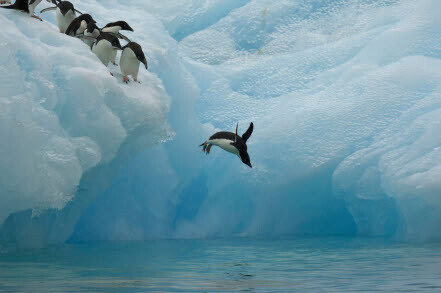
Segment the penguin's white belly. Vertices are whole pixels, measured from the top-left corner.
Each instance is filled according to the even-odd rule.
[[[56,19],[57,23],[60,33],[65,33],[65,32],[67,28],[70,24],[76,17],[75,13],[72,11],[71,10],[66,13],[66,15],[63,15],[59,9],[60,8],[57,8],[56,13]]]
[[[111,62],[112,61],[114,63],[116,63],[117,51],[118,50],[114,50],[112,54]]]
[[[43,0],[36,0],[34,3],[29,5],[29,13],[31,16],[34,15],[35,10],[36,6]]]
[[[92,52],[94,52],[104,65],[107,66],[111,59],[113,51],[113,46],[109,42],[105,40],[101,40],[96,44],[94,44],[92,48]]]
[[[81,34],[87,29],[87,22],[83,20],[82,20],[79,27],[76,32],[76,35]]]
[[[126,76],[130,75],[135,79],[137,79],[138,75],[140,62],[137,58],[133,51],[129,48],[125,48],[122,53],[121,55],[120,64],[121,71],[125,77]]]
[[[122,29],[121,28],[120,26],[115,26],[113,27],[103,28],[102,31],[105,32],[116,33],[114,34],[120,33],[118,32]]]
[[[207,143],[218,146],[226,151],[234,154],[239,156],[239,152],[235,146],[231,145],[232,141],[231,140],[223,139],[214,139],[212,140],[208,140]]]

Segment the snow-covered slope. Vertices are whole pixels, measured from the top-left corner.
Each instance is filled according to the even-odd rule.
[[[11,213],[32,208],[34,215],[48,208],[60,209],[73,199],[84,174],[98,165],[110,164],[117,157],[122,145],[130,141],[149,135],[146,146],[152,145],[170,136],[165,118],[169,108],[169,99],[159,79],[151,73],[142,72],[140,78],[142,84],[133,83],[129,85],[122,83],[121,76],[113,77],[84,43],[59,33],[53,25],[35,20],[22,13],[2,9],[0,16],[0,25],[2,29],[0,33],[0,137],[0,219],[0,223]]]
[[[441,122],[441,6],[437,0],[281,1],[168,0],[159,2],[151,0],[100,1],[87,0],[76,3],[80,10],[91,12],[100,23],[121,19],[127,20],[136,31],[130,37],[143,45],[153,74],[143,73],[144,85],[130,88],[95,70],[104,88],[113,87],[115,91],[136,90],[152,92],[145,110],[131,104],[123,111],[119,102],[132,100],[137,93],[124,92],[124,99],[107,99],[108,92],[96,91],[99,98],[121,122],[122,130],[128,131],[126,119],[137,117],[131,111],[154,113],[160,117],[146,121],[146,127],[164,129],[167,100],[160,83],[172,100],[168,121],[175,134],[172,141],[151,148],[143,145],[140,152],[129,151],[131,143],[124,139],[125,151],[104,168],[93,168],[85,175],[80,171],[67,177],[73,181],[65,186],[52,177],[65,193],[82,179],[74,200],[64,210],[44,212],[32,219],[28,211],[16,214],[5,221],[2,231],[5,240],[27,242],[26,235],[39,229],[38,235],[46,234],[41,243],[65,241],[118,240],[173,237],[268,236],[308,234],[325,235],[329,234],[391,236],[401,239],[422,240],[441,238],[438,226],[441,220],[441,160],[439,155],[441,144],[437,130]],[[63,72],[51,70],[53,77],[45,77],[62,88],[52,103],[39,102],[40,88],[30,95],[40,107],[53,113],[60,122],[60,131],[67,134],[73,154],[83,147],[91,150],[83,155],[74,155],[80,168],[91,168],[100,161],[110,162],[115,156],[112,148],[104,150],[99,136],[69,131],[82,129],[71,116],[72,98],[84,87],[66,88]],[[253,169],[249,169],[235,157],[216,149],[207,157],[196,147],[217,129],[232,130],[238,120],[242,133],[252,120],[256,128],[248,143]],[[62,207],[61,196],[41,207]],[[59,103],[68,105],[66,112],[45,106]],[[39,206],[21,206],[11,203],[8,212]],[[8,23],[12,30],[23,30],[19,24]],[[171,132],[163,132],[156,139],[166,139]],[[41,83],[28,77],[28,82],[34,87]],[[92,56],[81,46],[82,56]],[[10,65],[20,67],[21,63],[16,60]],[[99,156],[92,156],[94,149],[99,149]],[[41,193],[36,191],[34,198],[38,199]],[[46,18],[53,22],[53,15]],[[66,222],[70,228],[65,232]]]

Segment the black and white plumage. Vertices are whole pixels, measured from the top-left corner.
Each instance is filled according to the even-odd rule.
[[[85,43],[90,47],[92,47],[93,44],[101,33],[101,31],[96,24],[97,23],[91,22],[90,22],[87,27],[87,28],[84,32],[84,36],[88,37],[86,38],[84,38],[83,41]]]
[[[211,149],[212,145],[218,146],[226,151],[237,155],[241,160],[245,164],[252,168],[249,156],[247,150],[247,145],[246,143],[253,131],[253,123],[251,122],[249,127],[247,131],[242,135],[242,137],[237,134],[237,125],[236,128],[236,133],[221,131],[223,132],[218,132],[213,135],[206,141],[202,144],[203,150],[207,154],[209,154]]]
[[[121,54],[120,63],[120,68],[123,75],[124,82],[128,83],[129,79],[128,76],[131,75],[136,83],[139,71],[139,67],[140,63],[143,63],[147,71],[148,67],[147,61],[143,52],[142,48],[137,42],[131,42],[124,46]]]
[[[73,4],[71,2],[67,1],[60,1],[52,0],[52,3],[56,5],[56,6],[47,8],[42,10],[41,13],[52,10],[56,10],[56,17],[57,25],[59,29],[60,33],[65,33],[68,27],[76,17],[76,13],[82,14],[81,12],[75,9]]]
[[[114,50],[122,50],[122,48],[118,38],[113,34],[107,33],[101,33],[96,39],[92,46],[92,53],[93,51],[105,66],[108,66],[109,61],[110,62],[113,55]]]
[[[88,24],[92,22],[95,23],[97,22],[92,18],[92,16],[88,14],[82,14],[73,20],[68,27],[64,33],[70,36],[75,36],[81,34],[85,33],[84,32],[87,28]]]
[[[127,22],[123,21],[118,21],[116,22],[108,23],[107,25],[102,28],[101,29],[102,32],[112,33],[117,34],[120,39],[123,39],[128,42],[132,42],[130,40],[119,32],[122,30],[130,31],[134,31]],[[117,53],[115,50],[112,60],[113,64],[117,65],[116,64],[116,61]]]
[[[132,31],[132,32],[134,31],[127,22],[123,21],[119,21],[115,22],[109,23],[101,29],[104,32],[119,33],[119,31],[123,30]]]
[[[1,8],[18,10],[21,11],[28,13],[31,17],[38,19],[42,22],[42,19],[34,14],[36,6],[43,0],[16,0],[14,4],[6,6],[0,6]]]

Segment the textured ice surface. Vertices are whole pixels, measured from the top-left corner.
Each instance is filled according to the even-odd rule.
[[[158,78],[151,74],[143,72],[140,79],[144,84],[133,84],[129,86],[110,76],[109,72],[81,41],[59,34],[54,26],[28,17],[24,14],[12,11],[2,10],[0,16],[0,26],[4,28],[0,33],[0,136],[0,223],[11,213],[27,209],[33,209],[34,213],[49,208],[61,209],[72,199],[77,191],[80,180],[87,171],[99,164],[107,164],[114,159],[122,144],[135,137],[154,128],[161,129],[154,132],[158,141],[167,137],[165,117],[168,110],[169,99]]]
[[[105,73],[104,68],[90,72],[102,85],[88,90],[79,76],[78,86],[68,87],[61,69],[46,79],[61,89],[53,99],[36,105],[69,105],[64,113],[56,106],[39,106],[55,114],[70,146],[60,147],[64,155],[84,148],[91,151],[72,156],[73,163],[51,178],[65,194],[81,180],[75,201],[61,212],[41,214],[32,224],[25,212],[7,220],[2,231],[8,240],[20,238],[15,231],[34,231],[36,220],[43,231],[52,229],[44,241],[126,240],[174,237],[271,236],[309,234],[328,234],[390,236],[412,240],[436,239],[441,237],[438,227],[441,223],[441,139],[437,132],[441,123],[441,6],[437,0],[325,1],[271,1],[263,0],[241,1],[99,1],[87,0],[77,4],[81,11],[91,11],[100,24],[124,18],[136,31],[129,36],[144,46],[152,73],[142,75],[149,87],[138,90],[152,92],[148,102],[163,110],[158,112],[155,107],[138,108],[136,101],[144,101]],[[81,169],[93,167],[98,162],[111,160],[124,137],[118,135],[129,130],[133,119],[144,113],[159,113],[160,119],[149,119],[147,128],[164,126],[163,114],[168,106],[163,101],[161,84],[172,100],[168,120],[175,134],[173,141],[150,148],[144,143],[133,153],[131,141],[126,139],[122,153],[106,168],[95,168],[85,176]],[[256,129],[248,143],[253,169],[246,167],[236,157],[215,148],[207,157],[196,147],[217,130],[232,130],[238,120],[241,134],[252,120]],[[89,120],[78,121],[71,115],[88,103],[69,98],[93,89],[95,98],[111,110],[100,115],[112,114],[120,126],[111,128],[115,136],[89,129]],[[29,77],[27,81],[35,91],[29,99],[40,101],[41,85]],[[66,196],[60,196],[42,206],[61,207]],[[52,36],[45,39],[60,45],[74,40]],[[90,65],[92,57],[84,47],[76,48],[82,55]],[[63,185],[55,178],[69,172],[67,176],[71,183]],[[70,224],[69,232],[61,233],[63,225],[48,225],[53,222]],[[125,93],[107,98],[109,87]],[[14,202],[12,211],[36,206],[20,206]],[[10,64],[20,69],[21,63],[14,59]],[[61,58],[53,67],[61,67],[65,59]],[[39,191],[34,194],[35,199],[44,198]],[[69,76],[77,72],[69,65]],[[24,173],[20,166],[13,172]],[[103,125],[94,119],[91,124]]]

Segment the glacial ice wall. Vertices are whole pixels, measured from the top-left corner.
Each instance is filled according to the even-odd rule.
[[[229,2],[221,1],[166,1],[160,5],[150,1],[133,1],[128,3],[150,12],[163,23],[166,30],[177,43],[177,53],[182,59],[183,67],[192,76],[184,79],[199,91],[199,97],[187,96],[186,103],[194,103],[194,113],[203,126],[191,123],[192,130],[182,124],[194,114],[182,108],[182,95],[171,94],[181,111],[172,110],[170,116],[172,127],[179,127],[175,140],[155,150],[145,152],[133,166],[133,172],[126,170],[115,186],[96,201],[78,224],[73,240],[110,239],[140,239],[166,237],[272,236],[308,234],[320,235],[340,234],[396,237],[400,239],[423,240],[441,237],[436,227],[439,223],[441,190],[438,185],[440,160],[435,157],[441,143],[433,132],[440,121],[435,112],[439,110],[441,35],[439,27],[440,3],[433,1],[262,1]],[[254,167],[251,171],[234,157],[217,150],[204,159],[194,148],[216,129],[233,129],[238,120],[242,133],[251,120],[255,125],[255,132],[249,142],[249,151]],[[163,163],[159,170],[156,162],[160,156]],[[156,182],[163,182],[165,186],[158,188]],[[172,82],[166,88],[179,87]],[[112,217],[105,217],[110,208]]]
[[[74,200],[54,218],[51,212],[32,218],[27,213],[15,215],[5,222],[3,229],[7,239],[20,238],[15,231],[34,231],[37,221],[44,232],[49,222],[70,223],[69,233],[61,233],[63,224],[51,226],[50,241],[140,240],[154,238],[308,235],[359,235],[393,237],[410,240],[441,239],[438,227],[441,220],[441,160],[439,155],[441,144],[437,130],[441,122],[441,5],[437,0],[281,1],[254,0],[250,1],[199,0],[191,1],[168,0],[159,2],[151,0],[107,1],[87,0],[77,4],[80,10],[90,11],[102,25],[110,16],[128,21],[136,30],[131,37],[141,43],[146,51],[151,73],[143,77],[151,81],[148,91],[156,87],[162,98],[161,84],[172,100],[167,120],[175,135],[171,141],[158,145],[144,144],[129,156],[121,155],[107,169],[94,168],[88,173],[78,173],[76,183],[83,176]],[[235,157],[214,148],[208,157],[196,147],[216,130],[233,130],[237,121],[242,133],[251,121],[255,123],[255,131],[247,144],[254,169],[249,169]],[[112,112],[119,118],[120,100],[113,100]],[[154,128],[166,125],[162,116],[157,122],[149,121]],[[109,77],[105,88],[116,82],[115,88],[125,88]],[[139,113],[158,113],[151,108],[139,109]],[[61,122],[70,116],[56,112]],[[67,96],[75,89],[62,87]],[[122,112],[129,118],[133,107]],[[133,99],[127,92],[124,101]],[[92,139],[99,147],[99,139]],[[130,149],[130,140],[124,145]]]

